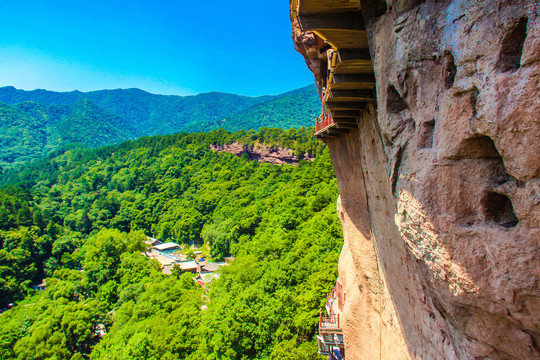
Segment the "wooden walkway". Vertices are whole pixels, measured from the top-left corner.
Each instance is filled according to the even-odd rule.
[[[323,139],[330,136],[338,136],[347,132],[352,128],[356,128],[361,112],[366,111],[367,105],[375,102],[375,80],[369,48],[367,33],[361,11],[360,0],[292,0],[292,14],[297,20],[301,30],[305,32],[310,31],[320,38],[320,52],[324,52],[329,45],[331,49],[328,63],[328,74],[318,85],[323,106],[323,113],[317,120],[315,136]]]

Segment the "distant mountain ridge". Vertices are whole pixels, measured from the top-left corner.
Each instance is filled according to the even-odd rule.
[[[312,126],[312,120],[320,111],[320,104],[314,84],[279,95],[252,97],[216,92],[204,93],[192,96],[157,95],[138,89],[103,90],[88,92],[57,92],[45,90],[24,91],[10,86],[0,88],[0,115],[0,166],[4,167],[37,159],[63,146],[76,143],[91,147],[111,145],[143,136],[162,135],[180,132],[200,132],[223,128],[231,131],[257,129],[262,127],[297,128],[304,126]]]
[[[30,91],[20,90],[13,87],[1,87],[0,92],[0,102],[12,105],[28,101],[40,104],[57,105],[71,105],[85,99],[106,110],[131,122],[133,126],[147,135],[166,134],[181,131],[186,131],[185,127],[196,117],[199,121],[205,121],[214,120],[248,108],[253,105],[275,98],[271,96],[251,97],[216,92],[204,93],[192,96],[158,95],[149,93],[139,89],[126,89],[102,90],[87,92],[74,91],[70,92],[57,92],[39,89]],[[149,134],[148,129],[153,129]]]
[[[290,128],[298,128],[302,126],[314,126],[314,118],[321,113],[321,103],[315,85],[314,85],[291,91],[252,106],[244,110],[231,115],[219,120],[211,120],[194,126],[194,130],[198,132],[207,131],[222,128],[231,131],[238,131],[244,129],[253,129],[257,130],[263,127],[270,127],[287,129]]]

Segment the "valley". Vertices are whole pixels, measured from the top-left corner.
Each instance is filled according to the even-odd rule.
[[[275,357],[316,358],[315,331],[324,294],[334,285],[337,273],[336,264],[342,242],[341,230],[335,209],[337,185],[326,146],[312,136],[312,128],[284,130],[263,128],[232,133],[222,130],[207,133],[155,136],[97,149],[75,148],[18,170],[5,172],[2,180],[5,186],[0,192],[0,299],[2,307],[12,302],[17,305],[2,314],[0,321],[0,358],[5,359],[28,358],[64,358],[117,359],[136,358],[177,359],[201,357]],[[180,261],[177,268],[159,262],[148,248],[148,236],[167,242],[207,247],[205,261],[219,263],[232,255],[235,259],[230,265],[219,267],[220,276],[201,287],[192,269]],[[287,149],[313,157],[312,161],[300,160],[296,166],[258,162],[226,152],[212,151],[211,146],[225,146],[234,143],[252,146],[256,143]],[[46,291],[32,290],[46,279]]]

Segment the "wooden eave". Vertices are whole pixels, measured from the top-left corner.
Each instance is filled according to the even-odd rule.
[[[357,90],[368,89],[372,89],[375,87],[375,83],[373,83],[351,82],[347,83],[334,84],[332,83],[328,85],[328,89],[331,91],[332,90]]]
[[[337,124],[336,123],[336,127],[327,128],[326,133],[331,134],[344,134],[349,132],[349,129],[343,129],[337,128]]]
[[[329,79],[329,83],[327,84],[328,90],[350,90],[375,89],[375,78],[373,72],[367,73],[343,74],[334,74],[332,73]]]
[[[336,110],[365,110],[366,108],[366,103],[364,102],[327,102],[325,107],[331,111]]]
[[[353,129],[358,128],[358,125],[355,123],[337,123],[336,126],[337,129]]]
[[[327,103],[332,102],[342,102],[375,101],[375,95],[374,91],[369,89],[365,90],[338,90],[332,89],[325,92],[325,96],[323,100]]]
[[[346,119],[352,119],[354,122],[360,116],[359,112],[355,110],[346,110],[342,111],[338,110],[334,110],[330,112],[333,119],[337,119],[341,118]]]
[[[373,73],[373,66],[371,60],[356,59],[354,60],[349,60],[337,62],[334,72],[333,70],[334,75],[339,74],[352,74]]]
[[[327,79],[319,85],[323,86],[322,100],[324,109],[332,116],[333,123],[315,134],[319,138],[338,136],[358,127],[358,117],[368,106],[376,101],[374,69],[369,50],[369,43],[365,24],[361,12],[361,0],[292,0],[292,15],[297,19],[300,30],[313,32],[333,49],[332,56],[328,65],[329,75]],[[328,47],[320,46],[321,52],[326,51]]]
[[[359,0],[293,0],[293,9],[299,14],[307,14],[328,13],[332,13],[346,11],[360,11],[361,7],[361,1]]]
[[[363,74],[357,73],[359,74],[333,74],[329,82],[334,85],[347,84],[357,83],[366,84],[366,86],[370,86],[374,88],[375,86],[375,78],[373,72],[369,73]]]
[[[318,11],[315,13],[307,13],[301,10],[295,14],[301,30],[314,32],[320,37],[330,44],[336,49],[355,48],[368,49],[368,41],[363,18],[358,9],[346,9],[332,8],[333,12],[323,11]],[[318,5],[330,3],[332,1],[316,1]],[[306,0],[299,0],[300,8],[301,9]]]
[[[297,17],[299,25],[302,31],[316,31],[328,29],[355,30],[365,30],[365,24],[362,16],[360,12],[353,12],[349,11],[347,12],[342,12],[327,14],[329,13],[317,14],[301,14]]]
[[[355,124],[357,123],[357,119],[352,117],[343,117],[341,118],[334,118],[334,122],[336,123],[343,124]]]
[[[369,48],[367,33],[365,30],[332,29],[319,29],[313,31],[324,40],[335,48],[337,49],[348,48],[352,49],[365,48]]]
[[[332,124],[332,125],[325,128],[314,134],[317,138],[322,138],[341,135],[349,132],[350,128],[337,128],[337,124]]]

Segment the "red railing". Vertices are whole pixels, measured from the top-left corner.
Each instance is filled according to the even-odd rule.
[[[334,123],[333,118],[328,113],[324,113],[317,117],[316,120],[316,132],[318,132],[324,129]]]
[[[319,328],[340,328],[340,319],[339,314],[333,314],[328,316],[324,316],[322,315],[322,311],[321,309],[320,315]]]

